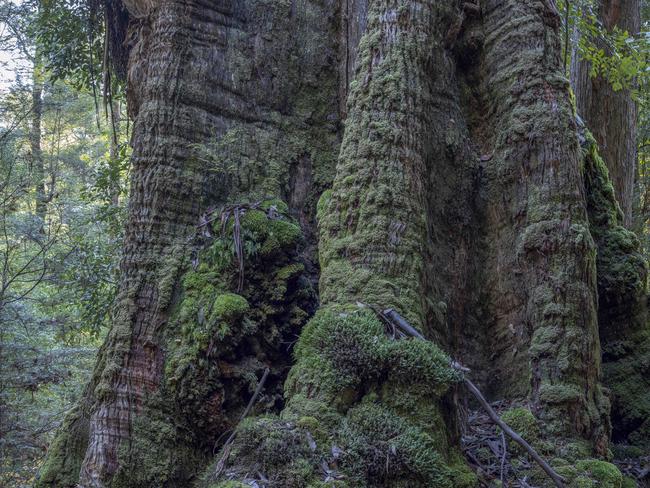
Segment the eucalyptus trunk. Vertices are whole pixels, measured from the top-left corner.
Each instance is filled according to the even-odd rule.
[[[637,106],[629,89],[614,90],[611,83],[601,76],[591,77],[591,63],[574,55],[571,70],[572,83],[575,94],[577,110],[593,137],[588,136],[585,145],[590,153],[586,160],[586,167],[591,169],[586,180],[592,232],[598,248],[599,325],[603,358],[604,385],[611,390],[613,437],[618,442],[650,446],[650,396],[645,385],[650,357],[650,331],[647,312],[647,271],[637,238],[633,233],[625,230],[635,226],[634,213],[638,205],[636,189],[637,171]],[[610,34],[615,28],[636,36],[640,29],[640,4],[638,0],[600,0],[598,4],[598,19]],[[611,180],[613,191],[605,185]],[[607,46],[602,45],[608,55]]]
[[[587,476],[579,459],[607,454],[610,432],[609,403],[601,387],[595,224],[602,240],[619,222],[599,219],[592,195],[607,191],[608,178],[584,163],[598,153],[583,147],[561,65],[558,15],[551,2],[536,0],[488,0],[478,5],[453,1],[379,0],[252,0],[216,3],[169,0],[158,2],[128,2],[131,37],[128,77],[129,109],[134,118],[133,177],[120,289],[109,336],[101,351],[94,377],[80,406],[70,414],[51,449],[37,486],[232,486],[307,487],[333,483],[337,486],[470,487],[479,483],[460,453],[460,427],[465,421],[459,373],[450,367],[451,358],[464,362],[491,399],[524,404],[567,468],[567,477]],[[401,339],[376,312],[391,307],[430,340]],[[597,200],[605,213],[616,210],[613,197]],[[618,250],[621,261],[636,255],[635,244]],[[266,379],[259,397],[254,394],[262,377]]]
[[[614,90],[611,83],[602,76],[591,77],[591,62],[574,57],[571,70],[572,82],[576,98],[577,110],[598,143],[601,155],[607,166],[615,191],[615,195],[623,213],[623,223],[628,229],[634,225],[635,197],[635,186],[637,174],[637,107],[629,89]],[[603,28],[610,33],[616,28],[631,35],[638,35],[640,28],[640,0],[598,0],[597,5],[597,17]],[[602,43],[602,47],[607,55],[611,54],[606,44]]]

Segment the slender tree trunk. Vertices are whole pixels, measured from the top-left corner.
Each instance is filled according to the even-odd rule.
[[[119,142],[121,126],[121,104],[119,100],[111,100],[111,113],[110,115],[112,128],[111,129],[111,137],[109,149],[109,158],[112,164],[116,164],[120,156],[119,152],[120,146]],[[119,173],[115,172],[111,190],[111,201],[113,205],[119,205],[120,190]]]
[[[37,55],[34,63],[32,75],[32,111],[30,133],[29,138],[32,157],[32,169],[34,177],[35,193],[35,202],[36,214],[44,224],[47,210],[47,199],[45,182],[46,178],[41,141],[42,137],[41,130],[43,110],[43,82],[39,56]]]
[[[590,77],[591,64],[575,56],[572,62],[572,83],[575,94],[578,113],[585,121],[587,126],[594,136],[597,142],[613,183],[616,197],[623,213],[623,224],[628,228],[632,228],[635,208],[635,184],[637,172],[637,142],[636,137],[637,107],[628,90],[614,91],[610,83],[601,77]],[[638,0],[598,0],[598,18],[606,30],[610,32],[616,27],[633,35],[639,34],[640,26],[640,5]],[[606,52],[608,47],[603,46]]]

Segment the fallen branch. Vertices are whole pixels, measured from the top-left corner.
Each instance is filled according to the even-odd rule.
[[[534,450],[532,446],[506,424],[498,415],[485,399],[477,387],[468,378],[463,378],[464,384],[468,389],[477,399],[481,405],[487,412],[491,420],[502,429],[502,431],[527,451],[527,452],[540,466],[554,482],[558,488],[564,488],[564,479],[554,471],[550,465]]]
[[[507,435],[523,448],[540,466],[553,481],[558,488],[564,488],[564,479],[554,471],[550,465],[534,450],[532,446],[506,424],[489,404],[475,384],[463,374],[463,382],[468,390],[473,394],[480,404],[487,412],[491,420]],[[398,313],[392,309],[387,309],[380,312],[377,307],[370,306],[380,317],[384,321],[389,322],[405,334],[420,340],[426,340],[424,336],[414,328]],[[467,373],[471,371],[456,361],[451,361],[450,365],[454,369],[463,373]]]
[[[240,418],[237,425],[224,444],[223,449],[223,453],[215,468],[214,477],[216,481],[225,467],[226,462],[229,456],[231,445],[236,435],[237,428],[242,421],[247,417],[260,394],[267,378],[271,370],[267,367],[264,372],[262,377],[259,382],[255,391]]]

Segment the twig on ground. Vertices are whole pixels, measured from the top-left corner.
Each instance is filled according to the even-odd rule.
[[[502,432],[501,431],[502,449],[503,447],[501,463],[500,476],[501,482],[503,486],[504,480],[504,476],[506,464],[507,446],[504,433]]]
[[[468,379],[464,376],[463,380],[465,385],[468,389],[475,397],[487,412],[492,421],[500,427],[505,434],[506,434],[527,451],[527,452],[540,466],[554,482],[558,488],[564,488],[564,479],[557,474],[551,467],[524,439],[507,425],[498,415],[485,399],[479,389]]]

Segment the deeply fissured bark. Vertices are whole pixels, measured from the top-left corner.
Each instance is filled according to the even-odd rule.
[[[269,415],[249,418],[238,427],[235,441],[206,473],[206,484],[265,477],[272,486],[317,486],[325,475],[347,486],[471,486],[476,481],[458,454],[457,406],[452,395],[458,375],[448,366],[449,354],[470,365],[492,399],[526,399],[547,433],[564,443],[581,439],[599,456],[606,453],[609,432],[608,403],[600,388],[596,247],[590,228],[580,146],[566,78],[561,73],[557,12],[543,0],[490,0],[483,2],[380,0],[375,1],[259,0],[208,3],[172,1],[130,4],[129,104],[135,118],[132,196],[122,267],[122,280],[112,330],[101,352],[94,379],[80,407],[54,445],[39,485],[75,486],[74,466],[81,466],[81,486],[188,486],[204,468],[224,432],[234,428],[263,368],[272,370],[263,402]],[[393,307],[437,344],[393,340],[366,305]],[[290,355],[283,347],[312,312],[307,284],[317,278],[316,243],[319,257],[321,307],[300,335],[281,398]],[[229,204],[224,237],[206,236],[206,219],[222,204]],[[247,259],[242,289],[232,280],[236,234]],[[307,243],[300,244],[299,232],[288,213],[300,224]]]

